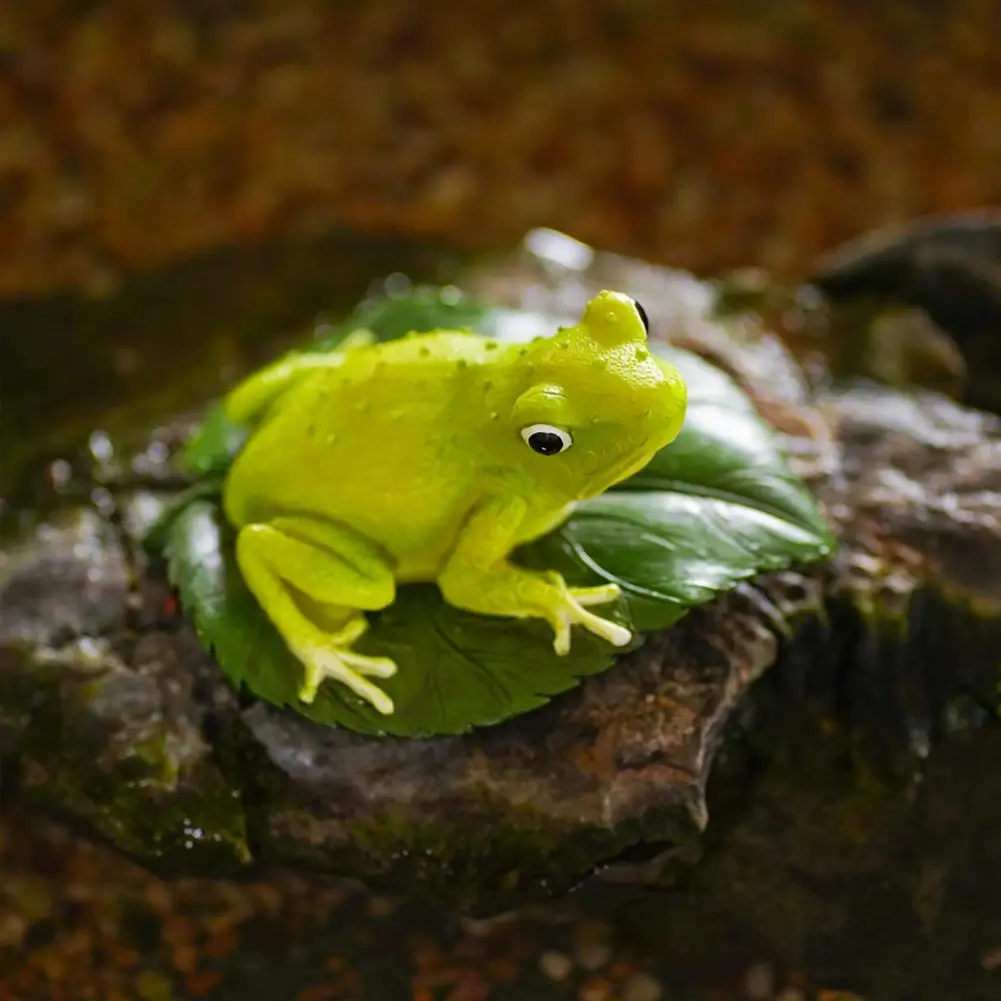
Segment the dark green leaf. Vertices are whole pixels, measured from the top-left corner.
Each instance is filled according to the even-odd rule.
[[[185,471],[198,476],[223,476],[246,439],[247,429],[230,421],[225,417],[221,405],[216,404],[208,412],[205,418],[185,447],[181,456],[181,464]]]
[[[211,475],[197,481],[172,497],[150,527],[146,529],[142,539],[143,546],[148,551],[155,554],[164,552],[170,544],[175,522],[194,502],[205,499],[216,499],[221,495],[224,479],[223,475]]]

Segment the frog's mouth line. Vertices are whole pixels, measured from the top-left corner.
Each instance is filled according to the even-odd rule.
[[[653,458],[653,454],[644,457],[628,456],[621,462],[613,466],[597,485],[589,488],[586,493],[582,494],[578,499],[582,501],[596,497],[603,493],[616,484],[628,478],[643,469]]]

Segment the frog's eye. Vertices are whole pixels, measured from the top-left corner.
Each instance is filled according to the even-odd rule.
[[[644,308],[640,302],[633,298],[634,305],[644,327],[646,333],[649,334],[650,330],[650,326],[648,316]]]
[[[547,424],[535,424],[521,430],[521,435],[524,441],[536,452],[543,455],[555,455],[568,449],[572,444],[572,437],[567,431]]]

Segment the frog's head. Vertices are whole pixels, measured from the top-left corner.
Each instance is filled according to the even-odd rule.
[[[578,325],[563,329],[553,337],[533,343],[520,366],[525,378],[510,413],[521,449],[519,464],[533,480],[567,501],[595,496],[639,470],[662,448],[677,437],[686,414],[687,392],[683,378],[671,365],[653,356],[647,345],[648,323],[644,309],[628,295],[604,290],[588,304]]]

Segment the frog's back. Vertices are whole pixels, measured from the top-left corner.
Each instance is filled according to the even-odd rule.
[[[485,400],[498,373],[508,366],[518,346],[494,344],[477,335],[442,332],[382,343],[350,351],[336,367],[307,371],[287,389],[236,459],[227,482],[226,512],[236,525],[267,520],[283,513],[304,513],[342,522],[384,545],[405,564],[408,552],[426,554],[450,543],[452,531],[484,461],[476,425],[489,417]]]

